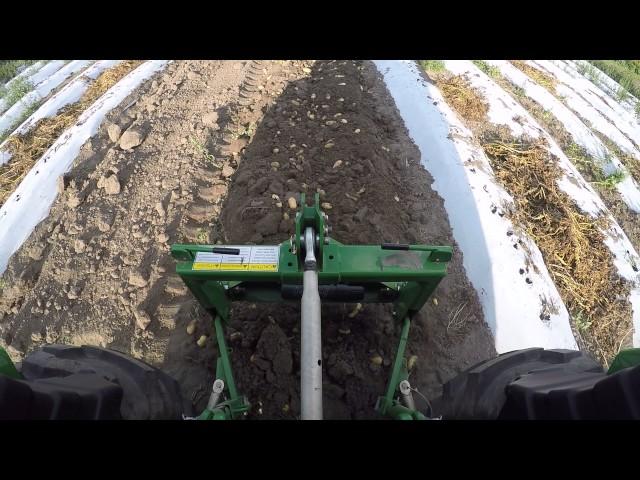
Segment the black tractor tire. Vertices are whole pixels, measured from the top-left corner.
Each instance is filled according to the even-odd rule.
[[[118,385],[108,381],[96,374],[76,374],[63,377],[56,377],[40,379],[32,381],[14,379],[0,374],[0,420],[112,420],[121,419],[120,408],[122,396],[122,388]]]
[[[552,371],[564,377],[585,373],[605,376],[602,366],[586,353],[572,350],[547,350],[540,348],[530,348],[502,354],[495,358],[478,363],[455,377],[444,385],[442,396],[434,401],[435,416],[440,416],[444,419],[498,419],[507,399],[507,387],[513,382],[523,376],[533,372]]]
[[[116,351],[92,346],[71,346],[54,344],[42,347],[26,356],[21,364],[21,372],[27,381],[40,381],[44,379],[60,378],[78,374],[94,374],[122,388],[122,399],[120,405],[121,419],[130,420],[181,419],[183,414],[191,415],[191,405],[183,400],[178,382],[155,367]]]

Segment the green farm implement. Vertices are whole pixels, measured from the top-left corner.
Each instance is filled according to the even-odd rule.
[[[387,244],[358,246],[344,245],[329,236],[328,215],[321,210],[318,193],[313,206],[306,206],[305,194],[301,194],[301,207],[296,216],[295,233],[289,240],[275,246],[230,246],[172,245],[171,253],[178,262],[177,271],[187,286],[213,319],[220,353],[217,368],[217,377],[208,407],[200,418],[238,418],[248,410],[249,404],[236,390],[223,331],[224,324],[228,320],[230,303],[234,301],[267,302],[301,302],[301,419],[322,419],[322,381],[321,302],[392,302],[394,319],[402,323],[402,333],[386,391],[379,399],[376,408],[380,414],[396,418],[425,418],[415,407],[408,379],[406,360],[404,354],[412,317],[419,311],[446,273],[446,266],[451,257],[451,247],[441,246]],[[228,399],[222,402],[223,393]]]

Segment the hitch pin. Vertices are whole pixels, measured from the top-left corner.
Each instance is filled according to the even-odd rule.
[[[213,384],[212,392],[207,405],[207,410],[213,410],[217,404],[218,404],[225,385],[223,380],[219,379],[216,379]]]

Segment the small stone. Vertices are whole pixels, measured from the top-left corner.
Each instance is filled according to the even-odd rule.
[[[119,125],[115,124],[110,124],[107,128],[107,132],[110,140],[115,143],[119,143],[118,142],[121,136],[121,129]]]
[[[340,120],[341,123],[346,124],[348,123],[348,120],[343,118],[343,119]]]
[[[413,369],[417,362],[418,358],[418,356],[416,355],[411,355],[408,360],[407,363],[407,370],[410,371]]]
[[[204,347],[208,338],[206,335],[203,335],[198,339],[197,344],[200,348]]]
[[[133,272],[129,275],[128,282],[130,285],[135,286],[141,288],[145,287],[147,285],[148,281],[144,279],[142,275],[138,272]]]
[[[280,197],[276,194],[275,193],[271,195],[272,199],[278,202],[280,201]]]
[[[398,196],[396,195],[394,195],[394,200],[397,202],[401,201],[400,200]]]
[[[202,122],[205,126],[209,127],[213,127],[217,126],[218,117],[218,113],[214,111],[215,112],[210,112],[206,114],[202,117]]]
[[[345,328],[343,329],[339,329],[338,332],[343,335],[348,335],[352,332],[351,331],[349,328]]]
[[[77,253],[81,253],[85,251],[86,246],[84,241],[79,239],[76,239],[74,242],[74,251]]]
[[[104,233],[109,231],[111,227],[111,226],[108,222],[101,218],[100,217],[97,221],[97,227],[100,232]]]
[[[45,248],[43,245],[37,245],[33,248],[28,250],[28,257],[35,261],[38,261],[42,259]]]
[[[169,238],[169,236],[164,233],[162,233],[156,236],[156,241],[163,244],[167,242]]]
[[[119,194],[121,190],[121,187],[118,179],[116,175],[111,175],[107,177],[105,176],[101,177],[97,184],[98,188],[103,188],[106,194],[112,195],[115,194]]]
[[[282,208],[283,205],[282,202],[276,202],[276,204],[275,204],[277,208]]]
[[[66,200],[66,204],[69,208],[73,209],[77,207],[81,202],[81,200],[76,191],[71,191],[73,192],[70,192]]]
[[[376,355],[372,357],[371,356],[370,360],[373,365],[379,366],[383,364],[383,359],[380,355]]]
[[[350,199],[354,201],[354,202],[358,202],[359,198],[348,193],[345,193],[345,196]]]
[[[311,69],[307,67],[303,67],[303,69],[302,69],[304,73],[310,73],[311,71]]]
[[[438,305],[438,301],[436,297],[435,296],[432,300],[433,304],[436,306]]]
[[[146,329],[149,325],[151,323],[151,319],[149,315],[145,312],[142,310],[135,309],[137,310],[134,310],[134,314],[136,322],[136,326],[142,330],[146,330]]]
[[[119,145],[123,150],[127,150],[132,149],[138,146],[143,142],[144,138],[142,134],[136,130],[132,129],[128,129],[120,138],[119,141]]]
[[[328,149],[333,147],[335,143],[329,142],[324,145],[324,148]]]
[[[66,185],[65,187],[65,182],[64,175],[61,175],[57,178],[56,183],[57,194],[61,194],[65,191]]]
[[[358,128],[354,130],[354,133],[358,134],[362,131]]]
[[[280,167],[280,163],[276,161],[272,162],[270,164],[272,168],[277,169]]]
[[[332,168],[335,169],[340,167],[343,163],[343,161],[341,160],[337,160],[334,164]]]
[[[288,201],[288,205],[291,210],[295,210],[297,207],[297,202],[295,198],[293,197],[289,197]]]
[[[331,203],[327,202],[322,202],[321,204],[321,208],[325,210],[331,210],[332,208],[332,207]]]
[[[234,174],[234,168],[227,164],[225,165],[224,165],[222,170],[221,175],[223,178],[227,178]]]
[[[273,148],[272,152],[275,154],[279,153],[279,148],[275,147],[277,148]]]
[[[196,320],[194,319],[187,325],[186,332],[188,335],[192,335],[195,331],[196,327]]]
[[[353,310],[348,314],[349,319],[350,318],[354,318],[362,309],[362,305],[361,303],[357,303]]]
[[[68,293],[67,294],[67,298],[71,300],[77,299],[78,297],[78,295],[75,289],[70,289]]]
[[[164,217],[166,213],[164,208],[162,204],[162,202],[156,202],[154,207],[157,213],[162,217]]]

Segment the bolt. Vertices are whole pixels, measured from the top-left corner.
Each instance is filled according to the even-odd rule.
[[[404,380],[400,382],[399,387],[401,394],[406,395],[410,394],[411,388],[409,382],[406,380]]]

